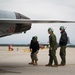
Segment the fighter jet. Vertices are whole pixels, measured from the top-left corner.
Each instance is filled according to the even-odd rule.
[[[10,35],[24,32],[24,33],[29,30],[30,30],[32,23],[75,23],[75,21],[68,21],[54,20],[32,20],[29,18],[28,17],[16,12],[8,11],[0,10],[0,37],[2,37]]]

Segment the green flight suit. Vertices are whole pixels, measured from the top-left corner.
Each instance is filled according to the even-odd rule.
[[[50,58],[49,59],[49,64],[52,65],[54,60],[54,65],[58,65],[58,63],[56,55],[57,43],[56,37],[55,34],[52,33],[49,37],[49,41],[50,45],[49,54]]]

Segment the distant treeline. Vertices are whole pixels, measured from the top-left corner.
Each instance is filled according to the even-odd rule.
[[[12,44],[13,47],[14,46],[29,46],[29,44]],[[0,46],[7,46],[12,45],[10,44],[0,44]],[[49,44],[41,44],[39,45],[45,46],[49,46]],[[75,45],[67,45],[67,47],[75,47]],[[58,46],[59,48],[59,45]]]
[[[0,44],[0,46],[10,46],[8,45],[17,46],[29,46],[31,44]],[[48,46],[48,44],[47,44],[41,44],[39,45]]]
[[[29,44],[12,44],[13,47],[14,46],[29,46]],[[0,44],[0,46],[7,46],[12,45],[10,44]]]
[[[75,45],[67,45],[67,47],[75,47]]]
[[[10,46],[8,45],[17,46],[29,46],[31,44],[0,44],[0,46]],[[39,45],[48,46],[48,44],[47,44],[41,44]]]

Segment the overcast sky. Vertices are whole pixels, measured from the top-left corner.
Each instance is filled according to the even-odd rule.
[[[0,0],[0,10],[5,10],[9,11],[18,12],[30,18],[31,19],[41,20],[39,19],[47,20],[71,20],[75,21],[75,0]],[[49,35],[47,31],[49,27],[52,27],[57,37],[57,41],[59,42],[60,34],[59,28],[60,26],[64,26],[66,28],[66,32],[67,32],[69,39],[70,37],[70,42],[73,44],[75,44],[75,24],[69,23],[71,24],[65,24],[58,23],[54,24],[32,24],[32,25],[31,29],[24,34],[25,33],[17,34],[1,38],[0,39],[0,45],[1,43],[4,44],[8,43],[13,44],[29,44],[32,37],[32,36],[36,36],[34,35],[38,36],[38,39],[39,43],[48,43],[48,37]]]

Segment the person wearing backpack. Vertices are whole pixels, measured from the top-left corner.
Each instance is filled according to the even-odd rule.
[[[66,47],[68,40],[67,34],[65,30],[64,26],[60,26],[60,28],[61,36],[59,41],[60,51],[61,63],[60,62],[59,66],[64,66],[66,63]]]

